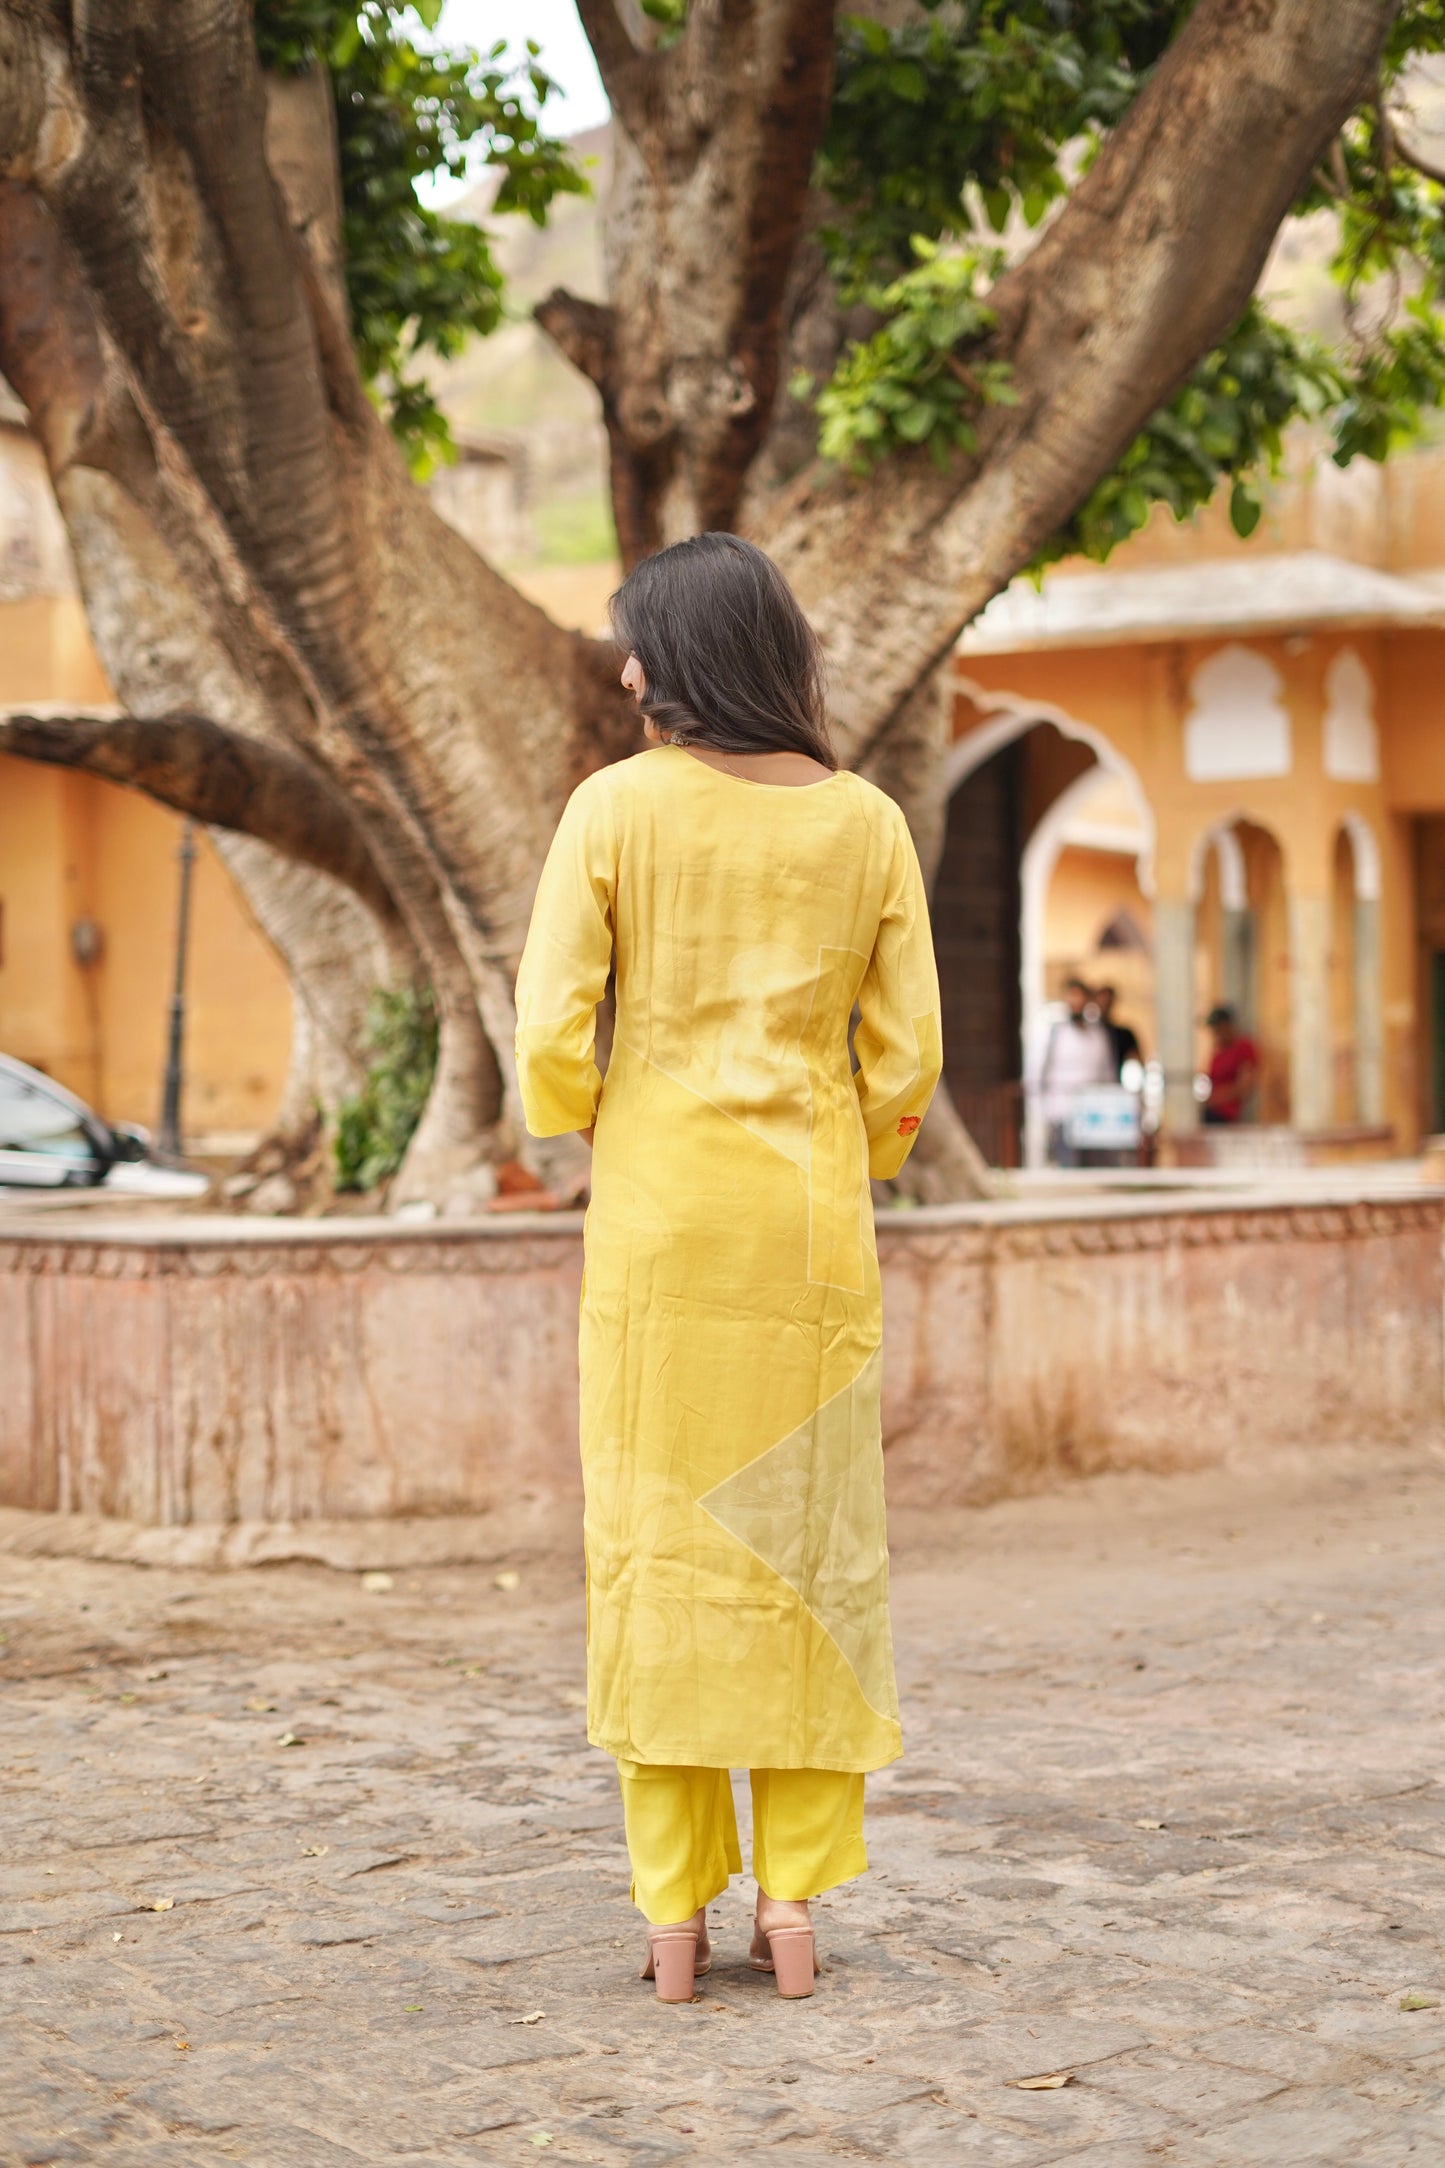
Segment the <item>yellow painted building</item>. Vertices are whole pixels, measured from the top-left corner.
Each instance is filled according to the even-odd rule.
[[[1218,507],[1183,530],[1162,517],[1103,569],[1072,565],[1001,595],[958,645],[956,722],[939,941],[956,943],[950,912],[994,913],[1005,933],[951,1038],[950,1079],[982,1128],[1019,1088],[1048,1003],[1069,971],[1119,985],[1121,1010],[1166,1069],[1168,1127],[1181,1138],[1196,1126],[1191,1080],[1208,1053],[1200,1018],[1216,1000],[1232,1001],[1261,1046],[1260,1123],[1286,1125],[1324,1151],[1413,1151],[1445,1118],[1445,455],[1437,449],[1343,473],[1322,463],[1285,488],[1249,544],[1235,539]],[[1006,834],[989,899],[971,840],[990,825]]]

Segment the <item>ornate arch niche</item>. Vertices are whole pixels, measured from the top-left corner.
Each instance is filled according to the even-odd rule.
[[[1374,707],[1374,685],[1369,671],[1353,647],[1343,648],[1330,661],[1324,680],[1325,704],[1322,727],[1322,754],[1324,773],[1333,780],[1373,784],[1380,779],[1379,736]]]
[[[1196,986],[1196,1001],[1202,1000],[1206,1008],[1218,1000],[1234,1008],[1244,1027],[1252,1032],[1257,1028],[1256,927],[1249,891],[1249,876],[1239,826],[1242,816],[1236,814],[1217,821],[1197,839],[1191,856],[1188,893],[1196,914],[1196,940],[1202,933],[1206,959],[1202,986]],[[1207,923],[1217,908],[1218,928]]]
[[[1293,763],[1292,723],[1283,699],[1284,683],[1271,661],[1254,649],[1233,641],[1215,651],[1190,674],[1190,705],[1184,721],[1183,746],[1185,774],[1191,782],[1208,783],[1289,776]]]
[[[1192,999],[1189,1029],[1196,1063],[1207,1055],[1206,1042],[1196,1022],[1218,1001],[1231,1006],[1260,1048],[1260,1075],[1254,1118],[1265,1124],[1287,1124],[1291,1114],[1294,977],[1291,964],[1291,933],[1283,848],[1273,830],[1240,807],[1212,822],[1195,840],[1189,866],[1190,958],[1183,960]]]

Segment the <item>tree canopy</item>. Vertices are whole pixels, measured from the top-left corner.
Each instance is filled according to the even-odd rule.
[[[1190,0],[919,0],[899,24],[844,13],[837,31],[833,94],[813,179],[827,206],[819,237],[842,303],[866,309],[873,328],[844,347],[830,375],[795,374],[791,394],[816,410],[822,455],[858,473],[896,451],[924,444],[941,460],[975,445],[980,407],[1011,398],[1008,364],[991,359],[989,291],[1001,270],[1064,197],[1136,96],[1194,3]],[[1338,463],[1383,456],[1418,434],[1445,394],[1445,188],[1400,121],[1411,68],[1445,49],[1445,0],[1411,0],[1388,35],[1376,84],[1300,194],[1293,214],[1331,218],[1330,271],[1340,294],[1340,335],[1307,330],[1255,298],[1223,344],[1208,353],[1040,553],[1039,563],[1072,551],[1102,560],[1162,503],[1183,520],[1227,483],[1236,531],[1252,533],[1291,421],[1317,423]],[[492,209],[544,222],[554,197],[589,185],[570,153],[537,119],[551,85],[534,43],[519,64],[499,45],[486,54],[433,46],[442,0],[402,8],[380,0],[258,0],[255,33],[264,64],[288,70],[324,63],[334,83],[353,329],[361,366],[417,466],[447,454],[447,427],[422,369],[503,320],[505,289],[484,228],[420,206],[413,183],[424,175],[494,166],[501,174]],[[645,0],[662,50],[686,27],[686,0]]]

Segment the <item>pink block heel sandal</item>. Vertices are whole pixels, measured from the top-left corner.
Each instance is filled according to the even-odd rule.
[[[814,1995],[814,1978],[822,1969],[816,1955],[814,1932],[811,1926],[778,1926],[767,1932],[756,1928],[750,1948],[749,1963],[756,1970],[774,1972],[778,1995],[786,1999],[801,1999]]]
[[[643,1980],[654,1979],[658,2000],[670,2003],[687,2003],[693,1999],[695,1979],[706,1975],[711,1967],[711,1953],[707,1935],[705,1910],[700,1910],[691,1921],[679,1924],[648,1927],[648,1955],[640,1976]]]

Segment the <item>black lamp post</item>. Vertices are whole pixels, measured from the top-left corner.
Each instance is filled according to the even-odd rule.
[[[192,872],[196,856],[195,823],[187,817],[183,824],[179,850],[180,878],[176,932],[174,983],[169,1015],[168,1045],[158,1143],[161,1151],[178,1157],[181,1151],[180,1108],[183,1074],[183,1049],[185,1014],[185,981],[188,941]]]

